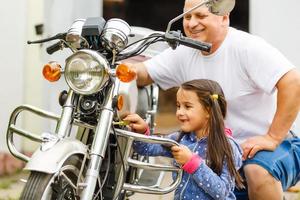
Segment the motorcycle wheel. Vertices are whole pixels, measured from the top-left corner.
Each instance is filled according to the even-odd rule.
[[[32,171],[29,176],[28,180],[24,188],[20,198],[22,200],[68,200],[79,199],[78,194],[77,196],[76,189],[71,185],[75,186],[77,185],[77,181],[79,177],[82,161],[82,159],[77,155],[73,155],[66,160],[62,166],[59,173],[53,174],[49,174],[42,172]],[[82,180],[85,177],[81,177]]]

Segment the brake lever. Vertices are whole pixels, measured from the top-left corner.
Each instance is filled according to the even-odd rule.
[[[65,38],[67,34],[68,33],[59,33],[54,36],[47,38],[39,40],[31,41],[27,41],[27,44],[35,44],[42,43],[58,39],[63,40],[65,40]]]

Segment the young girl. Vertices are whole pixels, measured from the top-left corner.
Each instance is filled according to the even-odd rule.
[[[151,144],[140,142],[134,142],[134,148],[139,154],[153,156],[166,156],[173,157],[177,163],[181,166],[184,171],[181,183],[175,192],[175,199],[185,199],[189,200],[196,199],[236,199],[233,193],[236,182],[238,187],[242,187],[242,180],[237,170],[241,167],[242,163],[241,157],[242,153],[238,145],[231,136],[231,130],[224,128],[224,120],[226,113],[226,103],[223,92],[219,84],[215,81],[204,79],[190,81],[182,84],[177,93],[177,107],[176,116],[180,124],[181,131],[171,134],[169,137],[180,143],[180,146],[172,146],[170,150],[158,144]],[[130,114],[123,119],[129,121],[129,126],[136,132],[148,134],[148,128],[146,122],[136,114]]]

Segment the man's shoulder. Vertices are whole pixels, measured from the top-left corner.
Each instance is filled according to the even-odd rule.
[[[259,36],[251,34],[247,32],[230,27],[228,37],[228,44],[231,48],[235,48],[235,49],[251,51],[252,49],[257,50],[258,47],[263,46],[265,46],[264,47],[268,45],[266,41],[262,38]]]
[[[253,38],[253,39],[257,37],[257,36],[254,35],[242,30],[237,29],[233,27],[229,27],[229,32],[228,32],[230,37],[234,38],[249,39]]]

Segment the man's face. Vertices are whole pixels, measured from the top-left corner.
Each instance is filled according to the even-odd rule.
[[[185,15],[183,21],[183,27],[186,35],[191,38],[205,42],[214,43],[222,42],[224,38],[224,31],[228,26],[229,20],[228,16],[218,16],[213,14],[209,12],[209,9],[205,6],[201,6],[195,10]],[[188,10],[199,4],[202,0],[185,0],[184,12]]]

